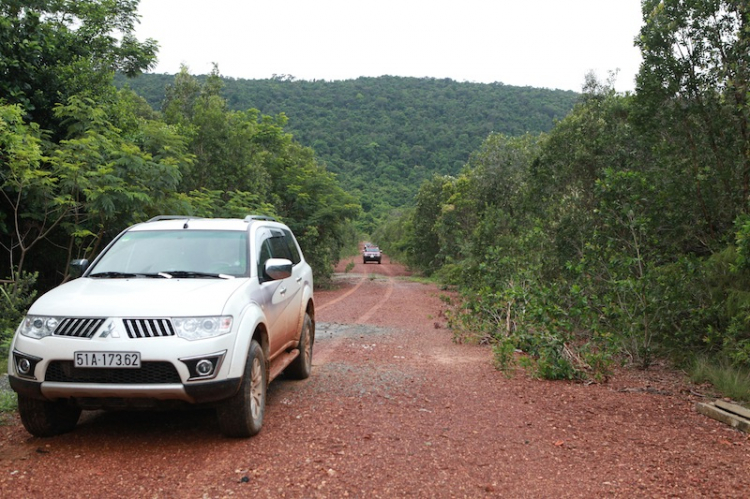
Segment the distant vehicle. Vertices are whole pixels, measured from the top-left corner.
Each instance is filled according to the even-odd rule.
[[[10,348],[8,371],[10,384],[18,394],[18,407],[22,423],[33,436],[47,437],[73,430],[83,409],[151,408],[198,405],[216,407],[220,431],[231,437],[250,437],[262,429],[268,383],[283,371],[287,377],[302,379],[310,376],[314,335],[313,275],[289,227],[264,216],[249,216],[244,219],[214,219],[162,216],[126,229],[90,264],[84,260],[70,262],[84,274],[37,299],[18,328]]]
[[[363,263],[365,264],[369,262],[377,262],[379,265],[381,262],[382,253],[378,247],[374,245],[365,245],[365,248],[363,252]]]

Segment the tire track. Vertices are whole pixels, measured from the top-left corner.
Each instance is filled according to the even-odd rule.
[[[386,289],[380,296],[377,302],[355,320],[346,322],[353,327],[365,324],[382,307],[387,303],[393,293],[395,285],[395,280],[389,276]],[[345,335],[337,336],[327,339],[321,343],[313,356],[313,366],[320,366],[326,364],[331,354],[339,349],[345,340]],[[358,291],[369,279],[364,275],[354,287],[339,297],[316,308],[316,313],[328,307],[348,299],[353,299],[351,296]]]
[[[342,301],[347,298],[358,290],[366,280],[366,276],[363,276],[352,289],[348,291],[344,294],[339,297],[324,304],[316,307],[316,312],[319,312],[333,305]]]
[[[363,324],[367,322],[372,316],[376,312],[388,301],[393,292],[394,286],[394,280],[392,277],[388,277],[388,285],[385,292],[375,305],[374,305],[366,312],[355,321],[356,324]]]
[[[363,274],[353,287],[339,297],[316,307],[316,314],[342,302],[345,308],[348,300],[352,303],[357,299],[351,296],[358,292],[363,293],[373,284],[367,282],[372,280],[374,275],[387,280],[387,286],[384,292],[380,293],[376,303],[355,319],[349,319],[342,326],[348,324],[354,327],[363,325],[388,302],[394,291],[395,283],[393,275],[394,271],[392,265],[378,265],[374,266],[362,263],[358,263],[353,270]],[[339,349],[345,340],[345,335],[337,335],[326,339],[320,343],[313,358],[313,366],[320,366],[326,364],[331,354]],[[366,285],[365,290],[361,288]]]

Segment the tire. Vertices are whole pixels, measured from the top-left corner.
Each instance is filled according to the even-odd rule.
[[[265,355],[261,347],[256,340],[252,340],[247,357],[243,379],[237,393],[217,407],[217,414],[220,430],[226,437],[241,438],[252,437],[261,431],[264,417],[268,378]]]
[[[37,437],[50,437],[70,432],[75,428],[81,414],[81,409],[62,400],[52,402],[28,397],[18,394],[18,410],[23,425],[29,433]]]
[[[310,376],[312,369],[312,360],[314,340],[314,325],[309,315],[305,313],[298,347],[300,352],[299,356],[286,368],[285,373],[288,377],[299,380],[306,379]]]

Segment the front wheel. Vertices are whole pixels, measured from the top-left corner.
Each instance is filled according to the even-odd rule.
[[[261,430],[264,416],[267,386],[267,373],[265,356],[263,350],[256,340],[252,340],[249,350],[242,382],[239,391],[233,396],[217,407],[217,413],[220,430],[226,437],[244,438],[256,435]]]
[[[77,424],[81,413],[81,409],[62,400],[54,401],[49,401],[31,398],[18,394],[18,410],[22,423],[28,432],[37,437],[49,437],[66,433],[73,430]]]
[[[311,373],[314,338],[314,324],[308,313],[305,313],[298,348],[300,353],[298,357],[286,368],[285,373],[290,377],[294,379],[307,379]]]

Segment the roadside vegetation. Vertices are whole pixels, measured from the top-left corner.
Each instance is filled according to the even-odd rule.
[[[390,254],[461,290],[450,321],[458,340],[492,342],[498,367],[509,370],[521,361],[542,378],[605,380],[615,365],[625,363],[646,369],[657,359],[669,358],[694,371],[696,379],[708,380],[733,397],[747,400],[750,362],[750,34],[750,9],[746,2],[649,0],[642,2],[645,23],[636,42],[644,55],[635,93],[622,95],[592,75],[586,78],[583,94],[572,112],[546,134],[518,136],[491,134],[458,176],[437,175],[422,184],[413,209],[382,227],[373,237],[388,241]]]

